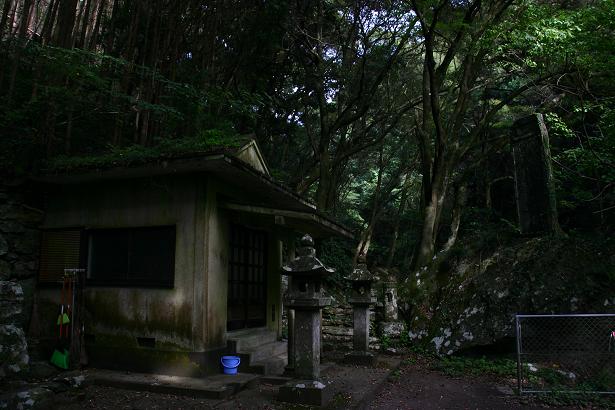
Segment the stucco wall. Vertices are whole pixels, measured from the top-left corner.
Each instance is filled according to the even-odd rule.
[[[198,325],[193,328],[193,323],[202,323],[202,304],[195,303],[196,289],[202,289],[204,271],[196,265],[198,260],[195,256],[204,249],[199,246],[198,231],[204,229],[205,221],[197,210],[196,199],[205,183],[203,178],[163,178],[91,183],[82,186],[72,185],[57,187],[50,192],[44,226],[50,228],[70,227],[107,228],[176,225],[175,274],[174,289],[166,289],[119,287],[88,287],[85,292],[86,302],[86,333],[93,335],[96,344],[122,347],[137,346],[136,337],[156,338],[156,347],[192,351],[203,348],[202,333]],[[40,301],[44,304],[46,300],[57,300],[58,291],[49,289],[40,291]]]
[[[204,283],[205,304],[204,325],[204,338],[206,345],[212,348],[220,348],[226,346],[227,295],[228,281],[229,221],[227,221],[225,212],[217,207],[218,185],[215,180],[208,180],[206,195],[206,202],[207,206],[205,220],[206,218],[205,244],[206,276]]]
[[[272,231],[269,236],[268,255],[267,296],[267,327],[276,332],[280,337],[282,332],[281,325],[282,303],[281,280],[282,250],[282,242],[280,239],[280,235],[277,231]]]

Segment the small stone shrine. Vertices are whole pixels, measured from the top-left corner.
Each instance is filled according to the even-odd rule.
[[[331,303],[331,298],[325,295],[322,282],[324,278],[334,272],[333,268],[328,268],[316,257],[313,239],[308,234],[301,239],[301,246],[297,251],[298,256],[282,268],[282,274],[290,276],[290,288],[284,298],[284,305],[290,309],[294,309],[295,315],[293,334],[294,344],[292,351],[293,357],[295,379],[280,387],[278,399],[282,401],[301,404],[323,406],[328,402],[330,394],[326,384],[320,381],[321,325],[321,309]]]
[[[365,256],[360,255],[356,267],[346,279],[350,281],[352,286],[352,295],[348,302],[353,306],[353,351],[345,356],[346,361],[351,363],[369,365],[373,363],[374,359],[374,355],[369,350],[370,307],[370,306],[376,302],[376,298],[372,297],[371,288],[374,279],[371,273],[367,268]]]

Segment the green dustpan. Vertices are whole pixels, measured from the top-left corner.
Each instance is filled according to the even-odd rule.
[[[63,369],[68,369],[69,351],[63,348],[63,352],[60,351],[56,349],[54,351],[50,360],[51,363],[56,366]]]
[[[64,324],[62,325],[69,323],[70,321],[70,319],[67,313],[64,313],[59,315],[57,321],[57,325]]]

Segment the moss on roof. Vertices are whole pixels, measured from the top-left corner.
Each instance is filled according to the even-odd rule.
[[[220,151],[232,153],[252,140],[249,137],[229,134],[216,130],[208,130],[197,137],[162,140],[153,146],[132,145],[123,147],[110,146],[107,152],[90,155],[74,156],[62,155],[49,159],[46,164],[46,172],[53,173],[61,173],[80,170],[97,169],[105,169],[123,166],[129,166],[155,162],[166,159],[197,155],[201,155]]]

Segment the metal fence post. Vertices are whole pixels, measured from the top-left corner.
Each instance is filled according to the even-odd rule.
[[[519,316],[518,317],[518,313],[515,317],[515,324],[516,340],[517,362],[517,373],[518,395],[521,395],[522,391],[522,385],[521,362],[521,345],[520,336],[521,336]]]

